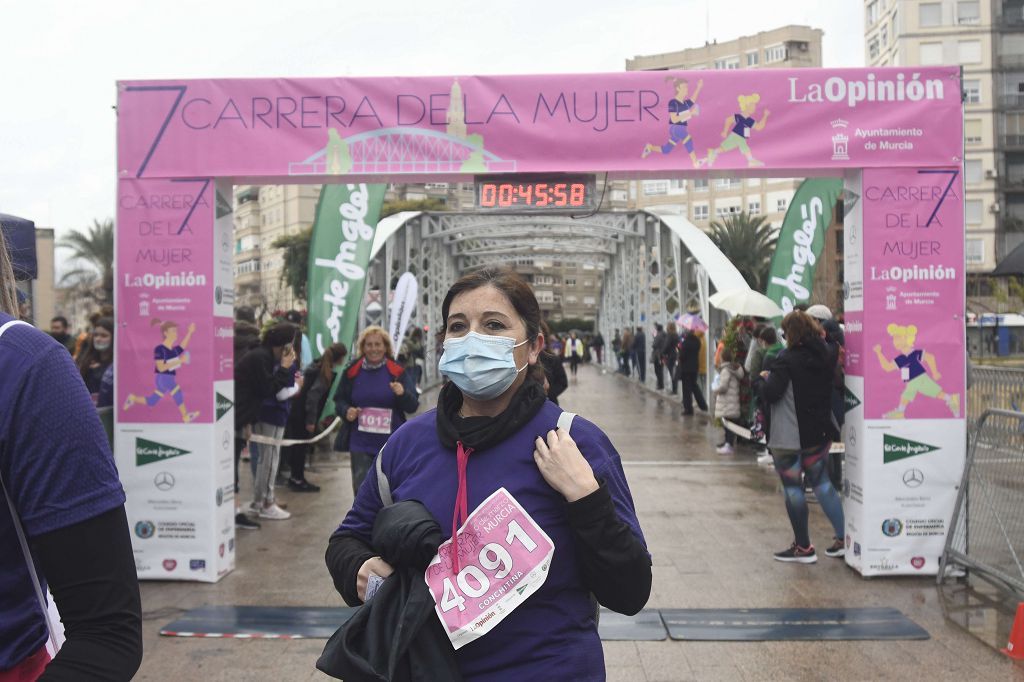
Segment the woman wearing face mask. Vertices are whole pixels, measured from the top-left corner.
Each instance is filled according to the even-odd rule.
[[[374,458],[392,433],[405,422],[406,416],[418,410],[419,400],[412,377],[395,361],[391,338],[385,330],[378,326],[370,326],[363,330],[357,341],[358,356],[344,372],[335,397],[336,414],[344,420],[345,424],[335,443],[335,451],[350,451],[353,493],[357,494]]]
[[[576,680],[604,680],[605,673],[593,599],[613,610],[633,615],[645,605],[651,589],[651,565],[618,454],[601,430],[585,419],[575,419],[547,400],[534,372],[544,344],[540,308],[530,287],[509,268],[486,268],[463,276],[448,292],[443,303],[443,349],[438,369],[451,380],[439,394],[437,408],[409,421],[389,439],[344,521],[331,538],[326,559],[336,587],[349,605],[363,602],[367,586],[399,569],[399,578],[409,567],[389,565],[371,543],[376,534],[374,523],[387,501],[418,500],[440,528],[441,546],[423,574],[429,585],[430,623],[437,630],[440,616],[443,644],[450,647],[463,680],[549,679],[553,673]],[[459,537],[456,551],[449,539]],[[377,595],[385,596],[386,580]]]
[[[113,342],[114,324],[112,318],[100,318],[95,324],[87,343],[77,360],[77,365],[95,405],[100,394],[103,375],[112,364],[113,360]]]

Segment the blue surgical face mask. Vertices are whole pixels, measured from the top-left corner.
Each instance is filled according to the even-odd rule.
[[[504,393],[514,382],[518,374],[527,367],[528,363],[520,368],[515,367],[514,348],[527,343],[526,339],[517,344],[512,337],[483,335],[475,332],[469,332],[465,336],[447,338],[443,345],[444,351],[438,363],[439,371],[450,379],[465,395],[477,400],[490,400]]]

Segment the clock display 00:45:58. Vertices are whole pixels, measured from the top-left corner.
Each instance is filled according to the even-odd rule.
[[[561,208],[574,207],[585,207],[589,205],[586,184],[581,182],[531,183],[494,183],[484,182],[479,187],[478,205],[482,208],[500,208],[519,206],[540,208],[545,207]]]

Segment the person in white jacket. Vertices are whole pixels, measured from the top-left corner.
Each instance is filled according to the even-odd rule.
[[[745,375],[744,367],[735,362],[733,350],[727,347],[723,349],[721,356],[722,363],[719,371],[720,377],[718,387],[715,391],[715,416],[722,418],[738,419],[741,415],[740,396],[740,385]],[[717,454],[733,454],[736,435],[723,425],[724,440],[716,449]]]
[[[584,346],[583,342],[578,336],[576,332],[571,332],[570,337],[565,344],[565,357],[569,359],[571,374],[575,377],[577,374],[578,366],[584,355]]]

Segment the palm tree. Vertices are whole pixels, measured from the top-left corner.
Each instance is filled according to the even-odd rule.
[[[94,219],[92,225],[85,231],[74,230],[61,240],[58,246],[72,250],[72,261],[79,261],[79,267],[65,273],[62,278],[62,283],[80,283],[99,276],[99,295],[93,295],[100,304],[113,303],[114,274],[114,224],[112,219],[101,221]]]
[[[746,212],[727,216],[722,220],[712,220],[710,238],[721,251],[736,267],[750,286],[756,291],[764,292],[777,240],[777,233],[763,216],[751,216]]]

